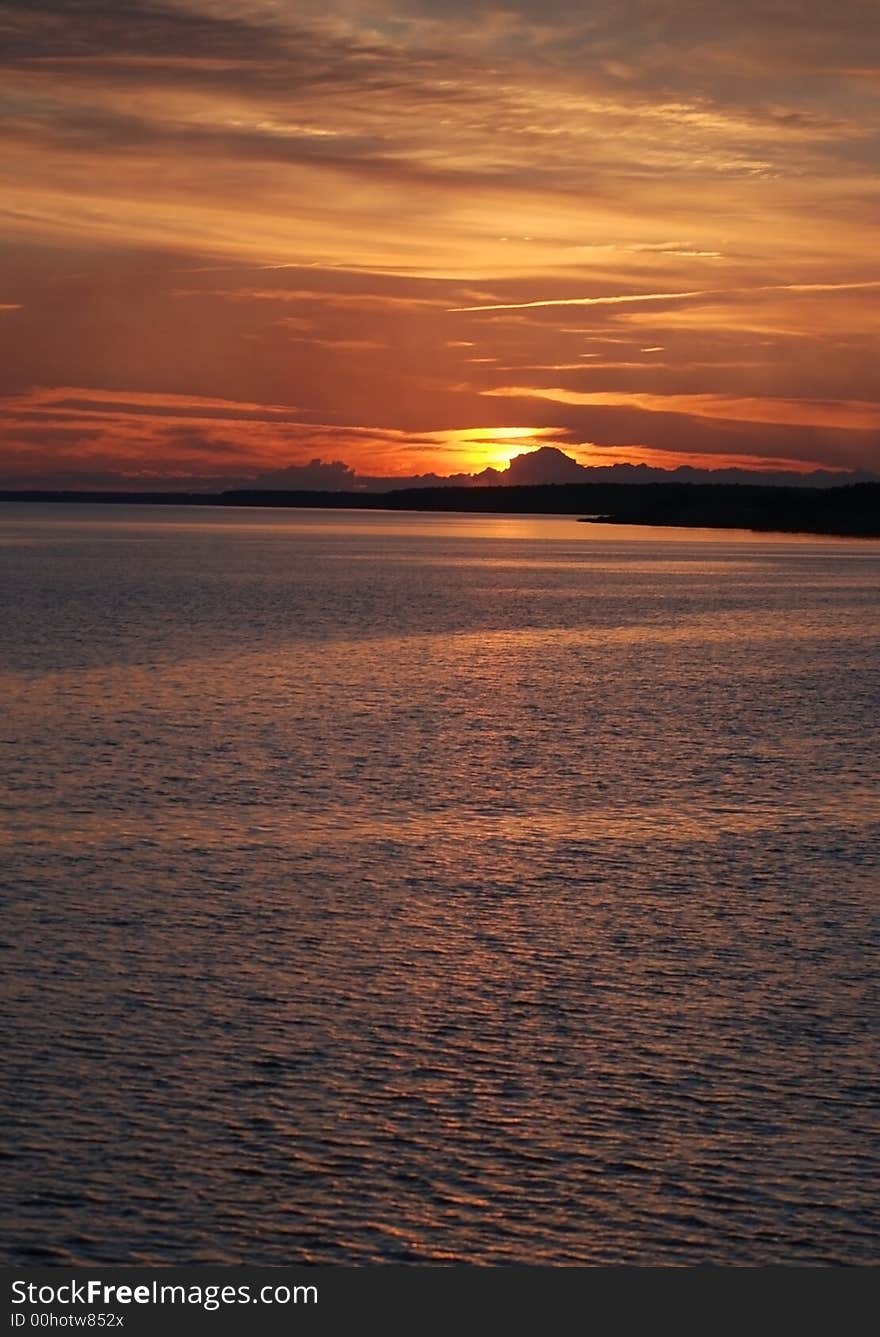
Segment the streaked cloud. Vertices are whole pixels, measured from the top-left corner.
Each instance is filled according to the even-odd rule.
[[[520,302],[490,304],[451,308],[454,312],[470,312],[512,310],[551,307],[619,305],[648,302],[671,302],[679,300],[730,297],[753,293],[773,292],[780,293],[822,293],[845,292],[874,289],[880,287],[880,280],[872,279],[867,281],[834,283],[792,283],[776,285],[757,285],[753,288],[745,288],[726,290],[698,290],[656,293],[637,293],[539,299]]]
[[[632,408],[651,413],[675,413],[695,417],[753,423],[863,430],[880,428],[880,402],[851,401],[793,400],[770,398],[735,398],[708,394],[656,395],[639,392],[616,393],[605,391],[581,392],[557,388],[508,386],[482,392],[488,396],[545,399],[555,403],[587,406]]]
[[[454,308],[450,309],[459,312],[493,311],[568,306],[597,306],[647,302],[667,302],[672,300],[706,296],[706,292],[695,290],[680,292],[629,294],[565,298],[543,299],[514,303],[503,303]]]
[[[880,197],[880,101],[876,9],[868,0],[758,2],[610,0],[324,0],[45,0],[36,6],[0,1],[0,234],[3,238],[0,392],[6,395],[5,447],[44,467],[101,452],[178,470],[215,458],[218,476],[243,462],[259,468],[291,449],[298,468],[311,450],[364,473],[369,456],[408,471],[415,452],[465,469],[486,455],[468,432],[493,404],[499,428],[547,431],[565,445],[656,454],[868,463],[878,454],[872,408],[878,356],[876,218]],[[537,372],[552,370],[558,386],[528,388]],[[94,386],[85,398],[59,387]]]

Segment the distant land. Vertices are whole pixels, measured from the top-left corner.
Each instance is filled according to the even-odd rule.
[[[836,487],[813,488],[734,484],[699,484],[678,482],[637,485],[597,483],[474,487],[424,487],[386,492],[252,489],[212,493],[69,491],[0,492],[0,501],[105,503],[395,510],[403,511],[573,515],[587,522],[799,533],[847,537],[880,538],[880,482],[854,483]]]
[[[527,514],[565,514],[608,523],[687,527],[729,528],[880,538],[880,476],[819,470],[808,474],[757,472],[737,469],[699,470],[685,466],[668,471],[641,465],[583,466],[553,446],[514,456],[507,469],[441,478],[431,474],[412,479],[362,477],[345,464],[316,460],[262,476],[249,485],[219,491],[115,488],[0,490],[1,501],[372,509]]]
[[[810,533],[855,537],[880,537],[880,482],[821,489],[732,484],[649,483],[641,486],[596,483],[480,488],[421,488],[378,494],[295,491],[285,492],[249,490],[222,494],[221,504],[254,506],[339,507],[423,511],[579,515],[585,520],[661,526],[724,528]]]

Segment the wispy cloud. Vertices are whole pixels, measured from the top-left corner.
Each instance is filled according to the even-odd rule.
[[[52,416],[54,449],[144,451],[187,468],[183,453],[274,457],[285,431],[306,451],[312,423],[343,433],[333,458],[359,467],[368,452],[408,469],[403,449],[466,458],[474,442],[435,436],[477,424],[500,375],[518,382],[551,368],[566,402],[511,393],[491,401],[509,430],[534,426],[579,434],[588,416],[596,449],[671,450],[670,416],[694,453],[724,450],[830,463],[877,450],[850,425],[870,412],[880,346],[876,318],[880,82],[871,68],[877,14],[868,0],[741,0],[667,0],[593,0],[296,0],[44,0],[38,6],[0,0],[0,216],[3,335],[0,392],[33,395],[16,438],[32,460]],[[75,394],[38,404],[33,387],[92,386],[117,400]]]
[[[469,312],[511,310],[551,307],[592,306],[607,306],[646,302],[665,302],[673,300],[707,296],[707,292],[699,290],[676,292],[610,295],[567,298],[541,299],[521,302],[449,308],[454,312]]]
[[[442,299],[418,296],[403,296],[398,294],[365,292],[353,293],[300,289],[267,288],[216,289],[209,295],[234,301],[245,302],[314,303],[356,311],[369,311],[377,309],[392,311],[416,310],[422,308],[443,308],[445,304]],[[176,297],[196,297],[202,300],[206,294],[204,290],[192,289],[178,289],[172,294]]]
[[[708,394],[653,394],[636,391],[619,392],[599,391],[583,392],[558,388],[507,386],[484,391],[486,396],[543,399],[562,404],[603,407],[623,407],[651,413],[674,413],[695,417],[753,423],[863,430],[880,428],[880,402],[854,400],[850,401],[796,400],[771,398],[730,397]]]
[[[811,293],[826,293],[868,290],[880,287],[880,280],[872,279],[858,282],[790,283],[728,289],[708,289],[655,293],[638,293],[540,299],[510,303],[467,306],[450,308],[454,312],[472,312],[510,310],[550,307],[623,305],[632,303],[653,302],[667,302],[690,299],[729,297],[745,294],[770,292]]]

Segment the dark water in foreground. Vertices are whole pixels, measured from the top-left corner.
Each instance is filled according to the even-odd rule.
[[[4,971],[12,998],[4,1045],[6,1192],[13,1200],[4,1258],[23,1262],[398,1261],[722,1263],[878,1261],[876,1094],[878,804],[876,711],[880,690],[880,547],[866,543],[604,528],[531,518],[15,506],[3,508],[0,533]]]

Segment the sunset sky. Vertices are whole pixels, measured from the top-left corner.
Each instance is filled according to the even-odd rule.
[[[212,486],[236,483],[318,458],[377,476],[477,471],[533,446],[555,444],[583,463],[880,469],[880,380],[878,376],[880,17],[876,0],[539,0],[163,0],[30,0],[1,4],[0,486]]]

